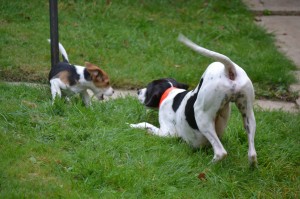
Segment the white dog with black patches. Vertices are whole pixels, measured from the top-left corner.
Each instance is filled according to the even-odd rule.
[[[186,85],[179,83],[172,79],[164,79],[156,80],[148,84],[147,87],[138,91],[138,98],[145,106],[153,108],[159,108],[159,119],[160,129],[151,124],[144,122],[136,124],[131,124],[131,127],[136,128],[147,129],[150,133],[160,136],[174,136],[182,138],[192,146],[196,148],[203,146],[210,142],[214,151],[214,156],[212,162],[218,162],[227,156],[227,153],[219,139],[223,134],[230,115],[230,103],[234,102],[237,106],[242,116],[245,129],[247,133],[249,145],[248,154],[248,158],[252,166],[257,166],[257,156],[254,144],[254,140],[256,128],[256,123],[253,108],[255,94],[251,81],[244,70],[225,56],[216,52],[211,51],[197,45],[180,34],[179,41],[201,54],[219,61],[210,64],[202,76],[199,84],[194,90],[188,91]]]
[[[88,89],[92,91],[95,97],[99,100],[103,100],[103,95],[110,96],[115,92],[110,85],[109,77],[105,71],[101,69],[97,66],[91,63],[87,62],[85,64],[86,67],[75,65],[71,65],[69,62],[68,56],[63,46],[59,42],[59,50],[62,55],[63,61],[58,63],[52,67],[49,73],[49,80],[51,87],[52,98],[54,103],[55,97],[62,97],[62,90],[66,96],[75,94],[79,92],[86,107],[91,105],[90,97],[87,91]]]

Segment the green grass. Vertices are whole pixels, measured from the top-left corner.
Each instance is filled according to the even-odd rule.
[[[244,68],[254,83],[258,97],[262,97],[295,100],[295,95],[287,91],[288,86],[295,80],[289,72],[296,68],[288,59],[278,52],[274,43],[274,37],[261,28],[254,24],[254,17],[239,0],[217,0],[211,1],[197,0],[175,0],[169,1],[153,0],[149,1],[125,0],[104,1],[73,1],[59,0],[59,36],[69,55],[69,59],[73,63],[83,65],[84,61],[89,61],[101,66],[110,76],[113,87],[132,88],[141,87],[154,79],[162,77],[172,77],[193,87],[197,84],[203,72],[212,60],[199,55],[177,42],[178,33],[182,33],[197,43],[203,46],[227,55],[239,65]],[[50,66],[50,46],[46,40],[49,36],[49,14],[48,1],[14,1],[2,0],[0,6],[0,78],[7,81],[47,82],[47,76]]]
[[[222,142],[230,155],[219,164],[210,164],[214,152],[210,147],[194,151],[184,142],[175,138],[161,138],[147,134],[144,130],[132,129],[126,124],[147,121],[157,125],[157,112],[146,110],[135,98],[129,97],[101,103],[94,102],[92,108],[85,108],[76,96],[69,104],[59,99],[53,107],[51,103],[51,95],[48,87],[30,87],[23,85],[16,86],[0,83],[0,193],[0,198],[39,198],[43,197],[52,198],[295,198],[299,197],[299,164],[300,160],[299,145],[300,114],[290,114],[282,112],[267,112],[260,110],[256,110],[257,130],[255,140],[259,164],[258,169],[251,170],[248,164],[247,155],[247,140],[238,111],[234,108],[227,130]],[[200,173],[206,177],[201,179],[197,178]]]
[[[282,112],[267,112],[260,110],[255,110],[257,123],[256,146],[259,164],[258,169],[250,170],[247,159],[247,141],[238,112],[234,107],[230,122],[222,142],[230,155],[219,164],[209,164],[214,154],[210,147],[194,151],[184,142],[178,139],[153,137],[142,130],[132,129],[126,124],[146,121],[157,125],[157,111],[148,111],[134,98],[129,97],[101,103],[94,103],[92,108],[85,108],[76,96],[69,104],[60,99],[52,107],[50,89],[46,86],[38,87],[14,86],[0,82],[0,198],[196,198],[299,198],[299,164],[300,160],[299,145],[300,114],[290,114]],[[182,0],[164,1],[153,0],[149,1],[113,0],[110,5],[103,1],[67,1],[59,0],[59,26],[60,40],[66,48],[72,63],[80,64],[89,61],[99,65],[109,73],[114,87],[131,88],[142,87],[150,81],[160,77],[172,77],[194,87],[208,64],[213,61],[193,52],[176,41],[178,34],[182,33],[203,46],[225,54],[245,69],[255,84],[257,97],[283,98],[293,100],[293,95],[287,92],[288,85],[294,81],[289,72],[296,67],[290,61],[278,52],[274,44],[274,37],[253,23],[253,17],[239,0],[209,1]],[[0,79],[7,81],[22,81],[46,83],[50,64],[50,46],[46,40],[49,36],[49,14],[48,1],[16,1],[0,0]],[[199,179],[199,174],[205,177]]]

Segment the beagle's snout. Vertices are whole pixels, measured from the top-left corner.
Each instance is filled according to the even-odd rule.
[[[141,89],[138,89],[137,92],[138,96],[141,92]]]

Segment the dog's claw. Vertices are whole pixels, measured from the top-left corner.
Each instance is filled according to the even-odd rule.
[[[258,164],[257,157],[255,156],[251,156],[250,158],[249,156],[249,161],[251,169],[252,168],[258,168]]]
[[[212,163],[216,163],[222,160],[226,157],[227,157],[227,152],[225,152],[221,154],[215,154],[213,159],[212,162]]]

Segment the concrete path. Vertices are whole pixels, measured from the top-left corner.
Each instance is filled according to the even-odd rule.
[[[248,7],[256,16],[256,20],[257,24],[263,26],[269,32],[274,34],[276,38],[276,44],[281,52],[294,62],[297,67],[297,70],[293,72],[298,82],[290,86],[290,91],[296,92],[300,95],[300,0],[242,0]],[[261,100],[257,100],[257,105],[265,109],[265,108],[273,110],[274,109],[280,109],[285,110],[291,112],[295,112],[299,111],[300,102],[300,98],[297,98],[296,103],[280,102],[276,102]]]
[[[299,110],[295,104],[293,103],[289,103],[277,101],[261,100],[256,100],[255,104],[255,108],[263,110],[280,110],[295,113],[299,112]],[[137,97],[137,90],[136,90],[115,89],[114,88],[115,92],[112,96],[108,97],[104,97],[104,100],[113,100],[119,98],[123,98],[129,96],[133,97]],[[30,83],[20,82],[6,82],[7,84],[14,85],[20,85],[24,84],[28,86],[40,88],[38,87],[49,87],[49,85],[47,84]],[[93,92],[89,91],[90,96],[93,96]]]
[[[261,15],[265,14],[272,15],[284,15],[282,16],[300,15],[300,1],[298,0],[243,0],[243,2],[247,5],[249,9],[257,15]]]
[[[108,97],[106,98],[105,96],[105,100],[110,99],[114,99],[122,97],[122,98],[124,97],[131,96],[133,97],[137,97],[137,90],[128,90],[118,89],[114,89],[115,93],[110,97]]]

